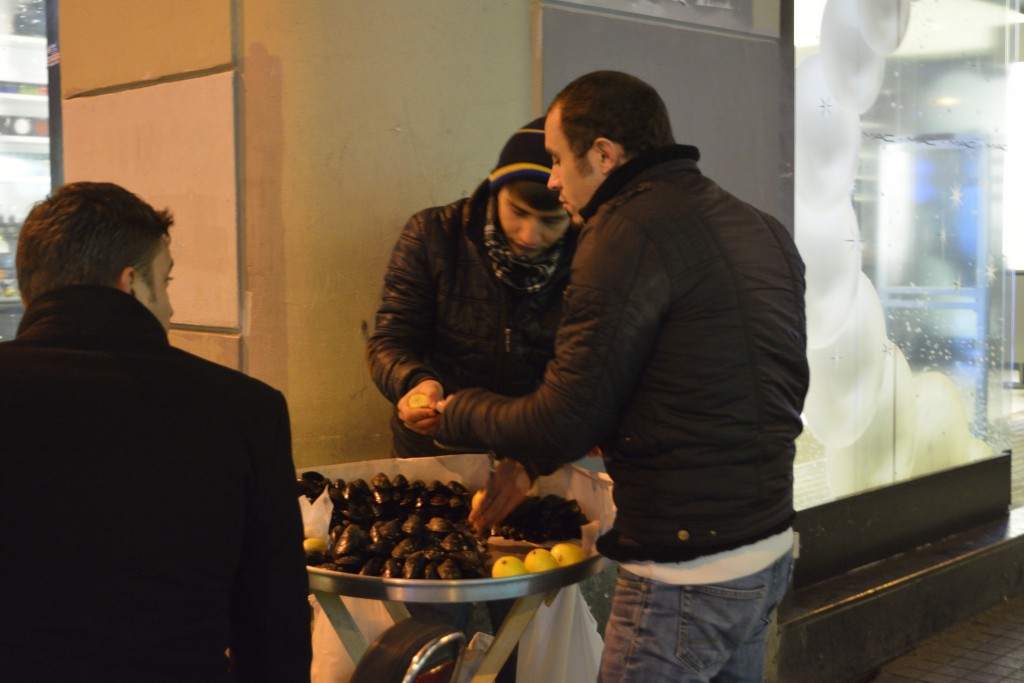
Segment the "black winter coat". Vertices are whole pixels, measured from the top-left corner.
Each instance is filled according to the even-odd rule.
[[[258,380],[171,347],[161,323],[137,300],[111,287],[73,286],[42,294],[27,309],[15,341],[0,344],[0,450],[5,468],[0,487],[4,558],[0,565],[0,675],[7,681],[265,681],[277,683],[309,682],[310,651],[308,590],[287,407],[283,394]],[[232,650],[237,677],[229,678],[225,648]]]
[[[520,294],[495,277],[483,243],[489,187],[486,181],[468,198],[418,212],[406,224],[392,252],[385,279],[375,330],[368,341],[368,360],[373,381],[386,398],[395,403],[420,381],[431,378],[438,380],[447,394],[467,388],[478,387],[516,397],[536,389],[553,354],[555,334],[561,314],[563,292],[576,245],[577,229],[570,228],[563,239],[561,259],[551,280],[539,293]],[[392,422],[394,453],[402,458],[470,450],[456,443],[447,449],[405,428],[395,417]]]
[[[595,444],[602,445],[617,507],[614,530],[599,541],[600,551],[617,560],[678,561],[746,545],[784,530],[792,522],[792,465],[807,385],[803,263],[788,232],[778,221],[734,197],[698,172],[696,148],[675,146],[634,159],[608,176],[582,214],[587,217],[573,266],[556,353],[538,390],[517,400],[473,390],[457,394],[445,408],[437,437],[442,440],[487,444],[499,454],[517,458],[538,473],[576,459]]]

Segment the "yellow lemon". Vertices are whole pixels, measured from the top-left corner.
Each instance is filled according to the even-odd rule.
[[[559,543],[552,547],[550,552],[557,562],[559,566],[565,566],[579,562],[587,558],[583,550],[579,545],[571,543]]]
[[[303,542],[303,548],[306,553],[327,553],[327,545],[325,541],[319,538],[312,537],[314,538],[306,538]]]
[[[485,495],[485,489],[480,489],[473,494],[471,501],[471,509],[475,509],[479,506],[483,499]]]
[[[503,556],[496,561],[492,569],[492,578],[502,578],[526,574],[527,570],[522,560],[514,556]]]
[[[537,573],[558,568],[559,564],[551,552],[544,548],[536,548],[528,553],[525,557],[523,563],[527,571],[531,573]]]
[[[408,401],[409,407],[417,409],[429,407],[429,400],[426,395],[417,393],[411,396]]]

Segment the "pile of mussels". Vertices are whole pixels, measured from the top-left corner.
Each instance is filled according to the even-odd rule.
[[[450,481],[446,484],[436,480],[428,484],[420,480],[409,481],[401,473],[393,478],[379,472],[368,485],[364,479],[330,481],[317,472],[304,472],[298,480],[298,492],[313,501],[326,489],[334,505],[327,553],[307,553],[307,564],[342,572],[387,578],[432,579],[480,578],[485,576],[486,545],[474,535],[467,522],[470,505],[470,493],[460,482]]]
[[[533,543],[541,543],[579,538],[580,527],[586,524],[588,520],[575,500],[568,500],[556,495],[550,494],[542,497],[528,496],[497,526],[492,529],[492,534],[515,540],[521,540]]]

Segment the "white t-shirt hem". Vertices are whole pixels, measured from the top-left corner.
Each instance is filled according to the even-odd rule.
[[[651,561],[637,562],[621,562],[620,566],[633,574],[656,581],[672,585],[711,584],[737,579],[760,571],[771,565],[794,546],[794,530],[790,528],[785,531],[745,546],[677,563],[659,563]]]

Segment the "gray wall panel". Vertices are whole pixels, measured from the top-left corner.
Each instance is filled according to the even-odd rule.
[[[630,72],[657,87],[669,109],[677,141],[700,147],[702,171],[734,194],[782,219],[792,231],[793,85],[793,58],[790,2],[783,2],[780,40],[719,33],[649,20],[550,6],[542,7],[543,101],[545,107],[563,86],[583,73],[599,69],[613,69]]]

